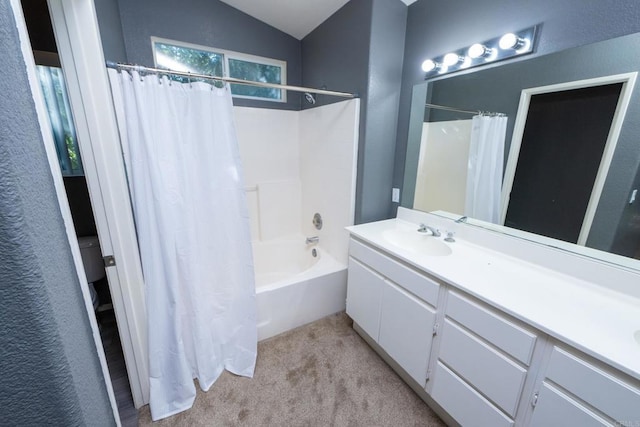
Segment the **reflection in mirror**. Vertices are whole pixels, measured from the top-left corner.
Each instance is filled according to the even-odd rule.
[[[414,208],[427,211],[444,210],[498,224],[501,214],[501,196],[504,148],[507,119],[504,115],[494,113],[475,113],[459,109],[458,113],[471,113],[475,114],[471,120],[465,120],[424,123],[422,133],[415,194]],[[426,104],[430,108],[450,110],[453,109],[432,104]]]
[[[435,80],[418,85],[414,88],[402,200],[402,206],[428,211],[443,210],[465,214],[461,191],[465,164],[465,146],[451,147],[454,142],[436,141],[434,147],[422,147],[421,140],[434,142],[433,133],[446,136],[447,141],[471,140],[462,135],[471,115],[456,112],[424,108],[429,103],[471,111],[498,111],[507,114],[505,149],[501,157],[505,167],[512,142],[518,109],[522,90],[625,73],[634,73],[640,70],[640,58],[633,53],[640,42],[640,34],[635,34],[475,72]],[[637,142],[640,137],[640,89],[630,84],[627,114],[617,131],[612,127],[606,128],[607,138],[617,141],[607,161],[603,155],[597,162],[596,175],[601,174],[601,179],[580,179],[582,186],[576,190],[590,195],[595,192],[594,182],[601,186],[598,197],[590,196],[592,215],[590,227],[580,241],[588,247],[640,260],[640,201],[633,201],[634,189],[640,188],[640,146]],[[578,145],[558,155],[560,161],[556,167],[566,174],[572,174],[581,163],[582,146]],[[527,214],[533,217],[545,217],[545,210],[537,204],[526,208]],[[591,124],[593,114],[583,112],[575,116],[576,124]],[[424,201],[437,192],[445,195],[440,206]],[[554,221],[565,212],[561,210],[546,218],[546,222]],[[538,167],[542,177],[550,171],[543,161]],[[584,252],[577,246],[558,242],[558,246]],[[626,265],[630,263],[619,257],[601,255],[608,260],[615,259]],[[496,226],[504,232],[522,235],[509,227]],[[530,230],[540,235],[559,237],[540,229]],[[534,190],[538,185],[537,178],[530,178],[528,183]],[[433,174],[442,173],[443,168],[449,177],[434,178]],[[615,114],[619,114],[623,102],[617,100]],[[534,141],[530,147],[535,154],[538,149],[538,142]],[[444,165],[457,165],[458,172],[454,172]],[[550,190],[541,191],[544,197],[551,197]],[[562,141],[564,129],[560,127],[560,136],[556,141]],[[640,269],[640,262],[631,262],[634,268]],[[610,162],[609,172],[602,166]],[[588,251],[590,257],[600,251]],[[544,243],[549,244],[550,239],[544,238]],[[596,109],[596,114],[607,114]],[[553,115],[553,108],[546,113]],[[495,221],[501,224],[504,218]],[[501,210],[507,207],[502,203]]]
[[[619,75],[523,90],[507,168],[504,179],[503,223],[507,226],[582,245],[586,242],[615,147],[636,77],[635,72]]]

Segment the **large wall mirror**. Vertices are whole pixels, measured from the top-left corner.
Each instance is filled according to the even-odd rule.
[[[454,215],[464,215],[464,197],[472,114],[477,111],[501,113],[507,116],[503,155],[498,155],[502,173],[507,176],[501,202],[502,214],[495,224],[468,219],[472,223],[640,270],[640,194],[636,190],[640,189],[640,84],[635,84],[635,77],[640,68],[640,57],[636,54],[640,41],[639,33],[474,72],[435,79],[416,85],[413,92],[404,182],[401,203],[405,207],[428,211],[449,211]],[[537,108],[537,116],[520,105],[523,92],[532,88],[571,86],[580,81],[598,82],[599,90],[573,90],[575,97],[569,100],[553,95],[530,97],[526,107]],[[552,204],[580,194],[585,201],[578,226],[560,225],[571,209],[545,207],[543,201]],[[542,159],[532,167],[536,177],[523,178],[517,187],[509,173],[518,175],[517,156],[513,159],[512,140],[522,156],[524,143],[526,155]],[[566,127],[560,125],[554,137],[549,136],[550,125],[534,127],[532,118],[549,116],[561,122],[574,119],[576,139],[570,144],[565,143]],[[537,226],[521,225],[505,216],[507,210],[516,211],[508,199],[532,200],[539,198],[520,209],[520,215],[536,222]],[[584,138],[597,132],[588,127],[598,121],[605,121],[599,132],[603,135],[602,144],[591,154],[586,153]],[[561,181],[550,177],[552,170],[572,177],[572,188],[561,188],[565,193],[552,194]],[[530,194],[513,193],[521,186],[527,187]],[[452,110],[432,108],[427,105],[445,106]],[[583,227],[583,216],[588,218],[588,227]],[[583,174],[585,167],[592,172]]]

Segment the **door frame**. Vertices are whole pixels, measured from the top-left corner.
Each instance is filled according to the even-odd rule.
[[[116,120],[108,80],[98,26],[94,2],[86,0],[48,0],[49,8],[59,55],[66,81],[88,188],[97,228],[102,254],[114,256],[116,265],[105,268],[107,276],[134,404],[137,409],[149,402],[149,380],[146,311],[142,270]],[[116,420],[119,424],[118,412],[97,324],[95,317],[61,172],[59,167],[44,100],[36,75],[36,70],[20,0],[11,0],[19,32],[27,70],[58,199],[78,275],[90,320],[94,339]]]
[[[586,244],[606,179],[619,137],[638,73],[634,72],[614,75],[525,89],[522,90],[519,104],[507,163],[504,174],[501,201],[502,210],[500,223],[504,225],[516,170],[523,136],[528,114],[531,97],[535,95],[613,84],[622,83],[622,87],[600,163],[582,224],[577,244],[582,246]]]

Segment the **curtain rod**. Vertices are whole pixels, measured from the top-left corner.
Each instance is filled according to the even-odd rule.
[[[463,113],[468,114],[486,115],[499,116],[504,116],[504,113],[497,113],[484,111],[480,111],[464,110],[446,106],[436,104],[426,103],[425,106],[429,108],[438,109],[447,111]]]
[[[301,92],[306,92],[316,94],[327,95],[348,98],[358,98],[358,94],[303,87],[254,81],[250,81],[228,77],[219,77],[210,75],[170,70],[134,65],[113,62],[108,60],[106,64],[108,68],[118,69],[133,70],[140,72],[173,75],[197,79],[203,79],[219,81],[230,83],[278,89]]]

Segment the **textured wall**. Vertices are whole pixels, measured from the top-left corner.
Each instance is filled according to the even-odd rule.
[[[325,86],[330,89],[359,93],[361,101],[357,189],[355,223],[367,222],[387,218],[389,213],[398,100],[402,65],[403,45],[407,8],[398,0],[352,0],[302,40],[303,82],[305,86],[320,87]],[[317,105],[339,101],[339,99],[319,96]]]
[[[0,405],[3,409],[2,422],[11,425],[82,425],[113,425],[114,421],[73,262],[66,236],[40,134],[10,3],[4,0],[0,5],[0,55],[3,59],[3,77],[0,84],[0,170],[0,304]]]
[[[520,2],[509,0],[479,0],[471,2],[464,0],[420,0],[410,6],[407,24],[402,88],[399,113],[396,156],[394,175],[394,185],[400,185],[403,179],[412,87],[425,79],[419,65],[426,59],[503,33],[537,24],[542,24],[536,56],[640,31],[640,3],[636,0],[543,0]]]
[[[150,37],[153,36],[283,60],[287,62],[287,83],[293,85],[299,85],[301,80],[300,41],[218,0],[186,0],[179,3],[169,0],[118,0],[127,58],[128,62],[153,67],[153,57]],[[295,110],[300,110],[300,94],[289,92],[287,96],[287,103],[282,103],[241,99],[234,99],[234,105]]]

